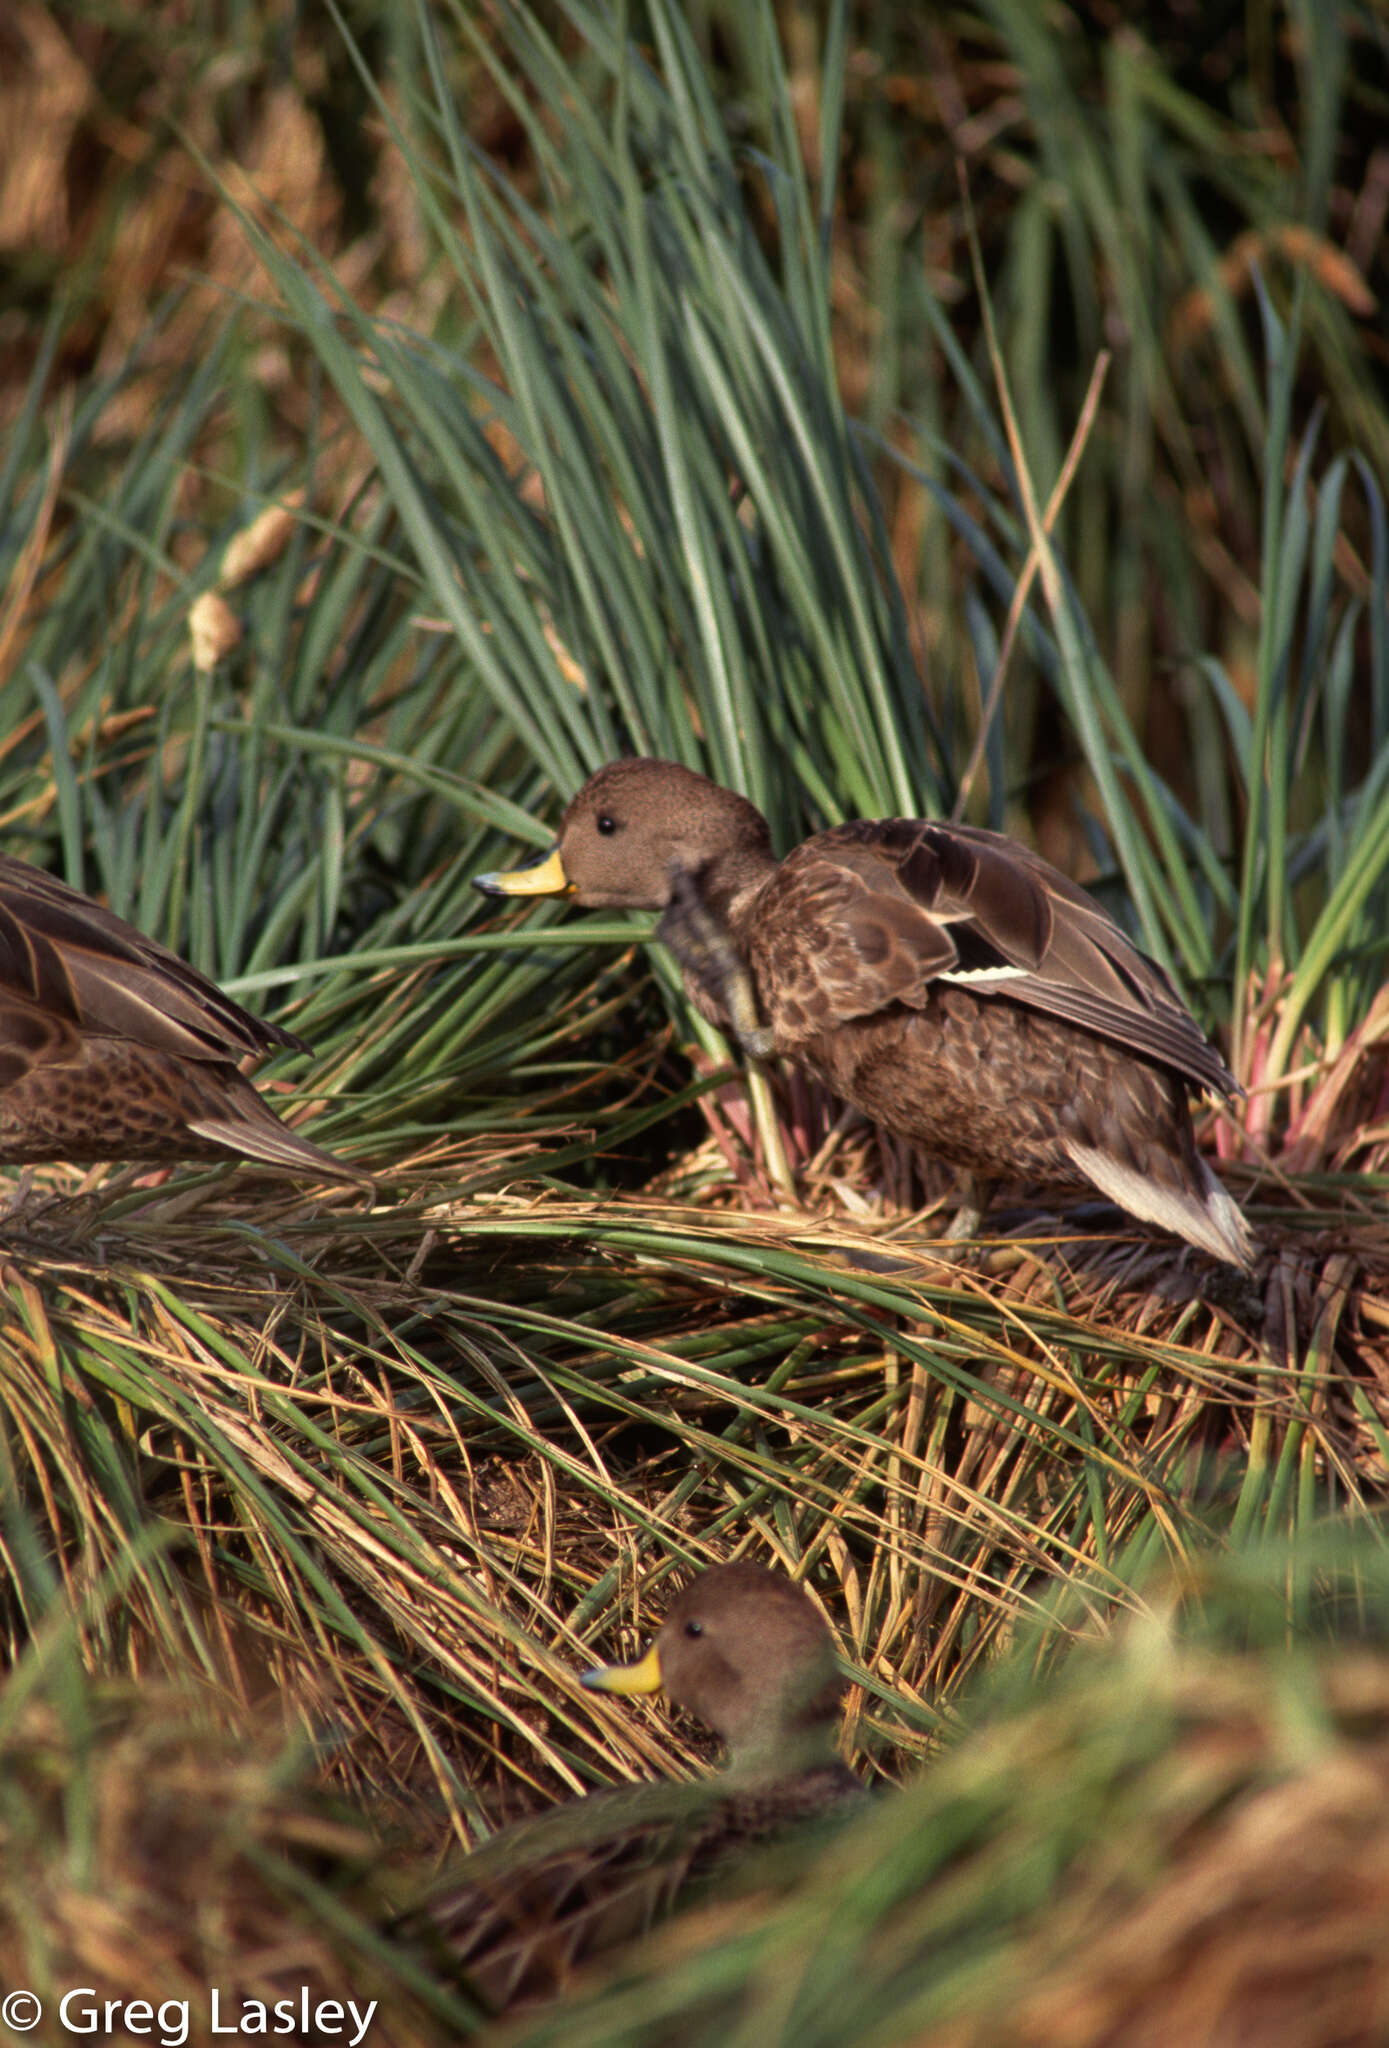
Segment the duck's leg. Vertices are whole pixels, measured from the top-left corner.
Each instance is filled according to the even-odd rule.
[[[984,1215],[989,1205],[995,1184],[992,1180],[969,1171],[962,1171],[959,1176],[961,1201],[952,1222],[942,1235],[945,1242],[957,1242],[974,1239],[979,1235]]]
[[[0,1210],[0,1225],[13,1222],[22,1217],[32,1195],[35,1169],[32,1162],[23,1165],[18,1179],[8,1199]]]

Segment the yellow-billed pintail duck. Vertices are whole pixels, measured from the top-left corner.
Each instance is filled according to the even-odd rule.
[[[674,1600],[647,1655],[634,1665],[604,1667],[582,1675],[590,1689],[629,1695],[663,1693],[716,1731],[729,1750],[726,1770],[704,1786],[661,1782],[592,1794],[499,1834],[470,1856],[399,1924],[399,1932],[447,1955],[492,2012],[554,1996],[583,1962],[638,1936],[704,1884],[716,1885],[741,1855],[800,1826],[850,1816],[869,1796],[833,1749],[843,1684],[830,1631],[807,1594],[784,1576],[749,1562],[736,1562],[706,1571]]]
[[[777,862],[766,821],[749,801],[678,764],[638,758],[606,765],[581,788],[564,813],[556,846],[539,864],[476,878],[486,894],[569,894],[582,906],[662,909],[656,932],[680,960],[690,1000],[709,1021],[734,1030],[751,1053],[784,1055],[889,1130],[970,1175],[984,1199],[989,1182],[1015,1178],[1097,1189],[1125,1210],[1242,1269],[1250,1266],[1254,1247],[1242,1213],[1196,1151],[1188,1101],[1190,1088],[1234,1098],[1238,1085],[1157,964],[1138,951],[1092,899],[1030,850],[989,831],[906,818],[851,822],[813,836]]]
[[[276,1048],[311,1049],[294,1035],[245,1011],[208,979],[120,918],[59,880],[15,857],[0,855],[0,1163],[158,1161],[238,1155],[305,1176],[363,1181],[365,1176],[283,1125],[237,1068],[239,1058]]]

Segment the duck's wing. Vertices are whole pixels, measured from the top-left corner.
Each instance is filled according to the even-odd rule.
[[[792,852],[757,897],[749,939],[760,997],[780,1049],[789,1051],[814,1036],[897,1003],[923,1008],[934,983],[955,984],[985,997],[998,996],[1074,1024],[1173,1069],[1195,1086],[1232,1097],[1238,1086],[1158,965],[1138,950],[1091,898],[1032,852],[990,831],[896,818],[847,824],[816,836]]]
[[[454,1881],[444,1882],[397,1924],[397,1933],[448,1960],[479,1999],[494,2012],[556,1995],[585,1960],[643,1934],[669,1910],[684,1887],[713,1820],[708,1801],[689,1804],[690,1787],[659,1786],[592,1795],[505,1831],[461,1862]]]
[[[463,1861],[458,1884],[442,1886],[398,1924],[398,1932],[436,1953],[442,1948],[470,1987],[494,2012],[557,1995],[582,1964],[638,1938],[706,1883],[721,1883],[724,1871],[761,1845],[816,1819],[850,1817],[868,1802],[863,1786],[838,1761],[766,1786],[724,1790],[716,1780],[697,1785],[662,1784],[589,1796],[504,1833]]]
[[[98,1036],[122,1038],[176,1058],[229,1060],[279,1047],[309,1051],[302,1039],[245,1011],[207,978],[123,920],[45,872],[10,856],[0,856],[0,1004],[39,1012],[57,1025]]]

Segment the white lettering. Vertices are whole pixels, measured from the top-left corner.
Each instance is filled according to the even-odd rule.
[[[157,2018],[160,2030],[161,2048],[184,2048],[189,2038],[189,2001],[167,2000],[159,2006]]]
[[[244,1999],[235,2015],[217,1987],[210,1987],[209,2033],[213,2036],[260,2037],[272,2032],[281,2037],[297,2033],[336,2037],[351,2031],[349,2048],[361,2048],[378,2008],[376,1998],[359,2007],[356,2002],[328,1999],[312,2002],[310,1986],[300,1986],[296,1997],[276,2000],[272,2009],[257,1999]],[[187,2048],[190,2036],[190,2001],[168,1999],[157,2007],[147,1998],[98,2000],[92,1987],[74,1987],[63,1995],[57,2012],[60,2023],[70,2035],[112,2037],[123,2030],[126,2035],[142,2037],[157,2033],[161,2048]]]
[[[136,1998],[125,2004],[119,1999],[109,1999],[98,2003],[92,1987],[74,1987],[64,1994],[57,2013],[62,2026],[72,2034],[113,2036],[122,2026],[126,2033],[137,2036],[152,2034],[158,2027],[161,2048],[185,2048],[189,2037],[190,2014],[189,2001],[167,2000],[156,2011],[151,2001]],[[213,1990],[213,2032],[234,2032],[238,2029],[217,2026],[217,1992]]]
[[[63,2025],[70,2031],[76,2033],[96,2033],[99,2021],[95,2005],[78,2008],[73,2006],[73,2001],[85,1999],[90,2000],[95,1998],[95,1991],[90,1986],[68,1991],[64,1996],[59,2006],[59,2017]]]

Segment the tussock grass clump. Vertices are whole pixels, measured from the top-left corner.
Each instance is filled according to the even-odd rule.
[[[379,1932],[388,1911],[382,1843],[362,1814],[324,1796],[309,1749],[290,1745],[272,1718],[231,1729],[207,1697],[166,1684],[90,1680],[65,1658],[50,1659],[46,1673],[21,1665],[0,1690],[0,1964],[7,1990],[31,1992],[43,2005],[40,2040],[89,2032],[120,2041],[163,2037],[201,2046],[241,2021],[272,2036],[328,2000],[376,2012],[368,2037],[394,2048],[438,2048],[456,2037],[461,2007],[404,1962]],[[58,2014],[65,1995],[72,1999],[65,2029]],[[338,2011],[349,2038],[358,2028]]]
[[[1185,1639],[1169,1613],[1127,1627],[1102,1659],[1082,1653],[1040,1693],[1012,1666],[1012,1698],[963,1734],[927,1773],[838,1838],[814,1865],[768,1862],[762,1894],[700,1908],[616,1963],[552,2013],[527,2016],[501,2035],[508,2043],[713,2044],[754,2039],[791,2048],[909,2041],[927,2048],[979,2048],[1005,2040],[1033,2048],[1155,2048],[1189,2040],[1313,2048],[1377,2039],[1389,2021],[1389,1955],[1382,1937],[1389,1885],[1389,1672],[1381,1647],[1302,1643],[1296,1650]]]
[[[701,1757],[697,1741],[581,1691],[577,1670],[646,1627],[672,1569],[744,1552],[800,1575],[833,1617],[861,1687],[852,1732],[869,1773],[897,1779],[924,1755],[961,1685],[1003,1651],[1022,1617],[1051,1615],[1048,1656],[1077,1633],[1053,1608],[1056,1586],[1084,1575],[1090,1628],[1145,1605],[1142,1578],[1163,1555],[1188,1556],[1218,1527],[1244,1534],[1310,1526],[1331,1502],[1368,1518],[1384,1496],[1389,1339],[1354,1257],[1285,1253],[1262,1293],[1234,1305],[1148,1284],[1169,1274],[1165,1247],[1004,1238],[975,1266],[948,1264],[900,1224],[694,1210],[633,1195],[597,1200],[543,1179],[457,1196],[420,1169],[415,1197],[353,1212],[238,1176],[203,1214],[158,1189],[125,1195],[119,1218],[49,1210],[11,1250],[0,1388],[12,1446],[11,1482],[78,1588],[136,1547],[121,1629],[93,1628],[88,1653],[126,1668],[213,1669],[228,1696],[258,1706],[270,1695],[324,1745],[325,1767],[439,1850],[551,1797]]]

